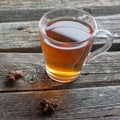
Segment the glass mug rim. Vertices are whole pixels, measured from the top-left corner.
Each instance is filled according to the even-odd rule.
[[[57,47],[58,48],[57,44],[59,44],[64,45],[69,43],[68,41],[67,43],[65,42],[57,41],[53,39],[46,35],[45,30],[43,28],[44,24],[43,26],[42,21],[44,21],[47,16],[48,15],[52,13],[52,12],[56,12],[68,10],[72,10],[80,12],[89,16],[92,20],[94,24],[94,27],[93,32],[89,38],[94,37],[97,30],[97,25],[96,21],[92,15],[85,11],[81,9],[75,8],[57,8],[53,9],[44,14],[39,21],[39,31],[44,37],[45,39],[46,37],[47,41],[51,42],[49,44],[53,45],[54,43]],[[71,43],[74,44],[78,46],[81,44],[86,42],[87,40],[88,42],[88,39],[83,41],[76,41]],[[65,47],[63,48],[62,46],[62,49],[70,49],[72,48]],[[75,15],[71,16],[74,17],[74,16]],[[77,19],[80,20],[80,18]],[[92,27],[90,24],[89,25]],[[78,17],[80,17],[79,15]]]

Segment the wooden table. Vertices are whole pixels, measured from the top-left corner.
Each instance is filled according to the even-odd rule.
[[[58,0],[34,0],[36,1],[28,0],[0,0],[0,120],[53,120],[114,120],[120,120],[120,0]],[[113,35],[114,39],[113,44],[109,52],[104,53],[103,55],[97,58],[87,65],[84,68],[81,75],[75,82],[68,84],[62,84],[55,82],[48,78],[45,72],[45,68],[43,56],[41,52],[41,48],[39,44],[38,22],[42,15],[49,10],[55,7],[65,7],[70,6],[84,9],[94,16],[97,22],[99,29],[106,29],[110,31]],[[41,99],[51,99],[58,102],[58,106],[55,112],[52,116],[41,116],[39,113],[39,104]],[[26,78],[17,80],[15,85],[11,86],[6,85],[6,77],[7,73],[12,70],[22,70]],[[27,82],[33,77],[33,71],[40,75],[39,76],[38,83],[32,85]],[[93,50],[99,47],[105,42],[102,39],[98,40],[94,43]]]

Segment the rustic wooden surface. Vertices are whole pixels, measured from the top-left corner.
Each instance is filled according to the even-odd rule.
[[[40,120],[38,119],[47,120],[120,120],[120,0],[114,0],[116,1],[108,0],[58,0],[18,0],[0,0],[0,120]],[[45,69],[44,59],[40,44],[39,42],[38,25],[39,20],[42,15],[49,10],[56,7],[74,7],[81,8],[87,11],[94,16],[97,22],[99,29],[106,29],[110,31],[113,35],[114,39],[113,44],[110,50],[99,57],[95,59],[90,63],[85,66],[82,72],[80,77],[75,81],[71,83],[67,84],[63,84],[52,81],[46,74]],[[59,105],[55,112],[52,116],[41,116],[39,113],[39,103],[42,98],[48,99],[52,99],[53,101],[57,101]],[[15,85],[11,86],[6,84],[6,74],[12,70],[22,70],[24,74],[25,78],[17,81]],[[104,39],[96,39],[92,50],[96,49],[104,44]],[[37,75],[37,83],[33,84],[29,84],[28,80],[29,81],[32,77],[35,72]]]

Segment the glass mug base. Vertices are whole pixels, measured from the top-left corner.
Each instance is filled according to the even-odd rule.
[[[80,73],[80,71],[76,72],[67,72],[57,71],[53,70],[46,66],[46,70],[47,74],[52,80],[62,83],[69,83],[75,80],[79,77]]]

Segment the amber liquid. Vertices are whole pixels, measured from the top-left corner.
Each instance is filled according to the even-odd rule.
[[[93,37],[91,37],[93,33],[93,29],[86,23],[85,22],[71,19],[61,19],[57,20],[50,22],[43,28],[45,33],[47,37],[46,38],[41,35],[40,39],[42,47],[43,52],[45,56],[46,62],[46,69],[49,76],[53,79],[57,81],[65,83],[70,82],[77,78],[78,77],[80,73],[85,60],[90,50],[93,43]]]

